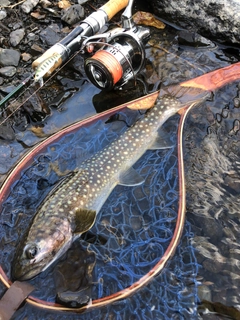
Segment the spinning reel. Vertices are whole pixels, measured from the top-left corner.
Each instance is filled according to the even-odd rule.
[[[136,77],[143,67],[145,59],[145,46],[150,36],[149,30],[147,28],[136,26],[133,22],[131,10],[133,1],[130,1],[129,4],[122,15],[122,28],[116,28],[107,33],[95,35],[87,38],[82,45],[83,49],[88,53],[92,53],[92,56],[87,58],[85,61],[84,66],[87,76],[94,85],[103,90],[110,90],[114,88],[120,88],[131,79]]]
[[[32,67],[36,70],[36,74],[46,67],[39,68],[46,62],[51,62],[54,55],[54,66],[49,67],[45,75],[49,75],[60,65],[68,60],[71,55],[80,49],[80,52],[86,56],[84,66],[87,76],[94,85],[103,90],[109,90],[113,88],[119,88],[137,75],[143,67],[145,58],[145,46],[150,36],[149,29],[135,25],[132,18],[132,10],[133,0],[122,0],[121,5],[124,6],[126,2],[128,3],[121,17],[122,23],[122,27],[113,29],[105,33],[97,34],[102,28],[119,9],[117,11],[115,0],[110,0],[107,4],[89,16],[66,37],[45,52],[41,57],[34,61]]]
[[[101,90],[110,90],[114,88],[120,88],[131,79],[135,79],[137,74],[141,71],[145,60],[145,46],[150,36],[149,29],[134,24],[132,17],[132,10],[133,0],[109,0],[106,4],[86,18],[81,24],[76,27],[64,38],[59,42],[55,44],[32,63],[32,67],[35,71],[33,75],[22,81],[16,88],[0,101],[0,107],[4,105],[10,98],[18,92],[32,80],[32,76],[34,76],[34,82],[39,82],[41,87],[43,84],[43,78],[50,75],[59,67],[69,60],[75,54],[79,51],[87,57],[85,61],[84,66],[87,76],[91,82]],[[103,34],[97,34],[116,13],[123,8],[126,8],[122,15],[122,27],[113,29]]]

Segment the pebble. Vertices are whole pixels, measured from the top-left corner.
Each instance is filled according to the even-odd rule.
[[[39,55],[39,54],[44,52],[45,50],[41,47],[35,43],[31,46],[31,53],[34,55]]]
[[[6,66],[18,66],[19,61],[20,57],[20,52],[16,50],[12,49],[1,49],[0,47],[0,65],[5,67]]]
[[[5,7],[11,5],[10,1],[8,0],[1,0],[1,6]]]
[[[36,33],[30,32],[27,36],[27,40],[28,42],[32,41],[37,40],[39,39],[38,35],[34,34]]]
[[[25,31],[22,27],[22,29],[18,29],[11,32],[10,35],[10,42],[13,47],[17,46],[21,41],[24,37],[25,33]]]
[[[57,25],[52,24],[52,25],[48,27],[42,31],[41,30],[40,37],[43,43],[48,45],[49,47],[52,46],[61,40],[61,35],[57,32],[60,31]]]
[[[46,0],[41,0],[40,3],[43,8],[47,8],[52,6],[52,3],[50,1]]]
[[[87,0],[78,0],[78,4],[81,5],[89,1]]]
[[[39,0],[26,0],[21,6],[22,11],[26,13],[29,13],[39,2]]]
[[[69,24],[70,25],[72,25],[81,21],[84,16],[84,9],[81,5],[77,4],[78,5],[73,5],[69,8],[65,10],[65,12],[62,17],[61,19],[65,22]]]
[[[8,77],[8,78],[13,76],[16,72],[16,68],[13,66],[8,66],[6,67],[0,68],[0,75],[5,76],[3,77]]]
[[[3,85],[0,89],[0,92],[5,94],[6,95],[13,91],[15,88],[15,86],[14,85],[10,85],[10,86],[3,87]]]
[[[198,297],[200,301],[202,300],[206,300],[211,301],[212,299],[211,289],[208,286],[204,285],[200,285],[198,288]]]
[[[3,20],[7,15],[6,11],[3,9],[1,9],[0,12],[0,20]]]
[[[240,98],[236,97],[235,99],[234,97],[234,107],[239,108],[240,106]]]
[[[24,52],[24,53],[21,54],[22,60],[26,62],[30,60],[32,57],[29,53]]]

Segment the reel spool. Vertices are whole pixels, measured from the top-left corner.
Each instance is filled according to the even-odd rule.
[[[125,31],[124,29],[116,30],[114,35],[110,37],[111,41],[108,42],[91,57],[86,59],[84,65],[85,71],[91,82],[101,90],[112,90],[114,87],[119,88],[132,78],[135,78],[142,68],[145,60],[145,51],[144,47],[150,37],[149,30],[142,27],[137,28]],[[95,44],[98,42],[92,42],[89,38],[86,46],[90,47],[91,44]]]

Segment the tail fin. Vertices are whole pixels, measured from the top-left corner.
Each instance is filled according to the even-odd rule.
[[[177,84],[179,85],[174,85],[162,88],[161,87],[160,93],[160,97],[167,95],[174,96],[180,103],[184,105],[184,104],[189,105],[193,103],[199,103],[204,101],[212,96],[212,93],[208,91],[199,88],[189,87],[182,87],[181,84]]]

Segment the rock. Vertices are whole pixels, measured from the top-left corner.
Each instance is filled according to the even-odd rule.
[[[11,5],[10,1],[8,0],[1,0],[1,6],[4,7]]]
[[[78,4],[81,5],[89,1],[87,0],[78,0]]]
[[[48,45],[49,47],[54,45],[55,43],[59,42],[61,38],[60,34],[58,34],[59,29],[58,26],[54,25],[51,25],[45,29],[40,33],[40,37],[43,43]]]
[[[27,0],[21,5],[21,10],[22,8],[23,12],[28,13],[38,4],[39,0]]]
[[[24,53],[21,54],[22,60],[26,62],[30,60],[32,57],[29,53],[24,52]]]
[[[212,299],[211,290],[208,286],[204,285],[200,285],[199,287],[198,285],[198,297],[200,301],[205,300],[211,301]]]
[[[31,46],[31,51],[32,55],[38,55],[44,52],[45,50],[41,47],[35,43]]]
[[[0,65],[3,66],[18,66],[19,61],[20,57],[20,52],[16,50],[10,49],[1,49],[0,47]]]
[[[13,91],[15,88],[15,86],[13,85],[9,85],[11,86],[2,87],[4,86],[0,87],[0,92],[6,95]]]
[[[7,15],[6,11],[3,9],[1,9],[0,12],[0,20],[3,20]]]
[[[178,41],[179,45],[185,45],[197,47],[214,47],[214,44],[209,40],[203,37],[197,33],[195,32],[191,32],[187,30],[181,30],[176,32],[177,38],[178,36]]]
[[[62,20],[70,25],[72,25],[76,23],[81,21],[84,16],[84,9],[81,5],[77,4],[78,5],[73,5],[69,8],[65,10],[65,12],[62,17]]]
[[[155,14],[184,28],[188,28],[201,34],[208,37],[211,33],[211,37],[220,41],[236,43],[240,43],[240,35],[239,31],[240,27],[240,4],[239,0],[205,0],[200,2],[197,0],[149,0],[152,6]]]
[[[11,32],[10,35],[10,41],[11,45],[15,47],[16,46],[20,43],[23,38],[25,34],[25,30],[23,29],[18,29],[16,30]]]
[[[40,3],[43,8],[47,8],[52,6],[52,3],[50,1],[46,0],[40,0]]]
[[[6,67],[0,68],[0,75],[4,76],[5,77],[12,77],[16,72],[16,68],[12,66],[8,66]]]

